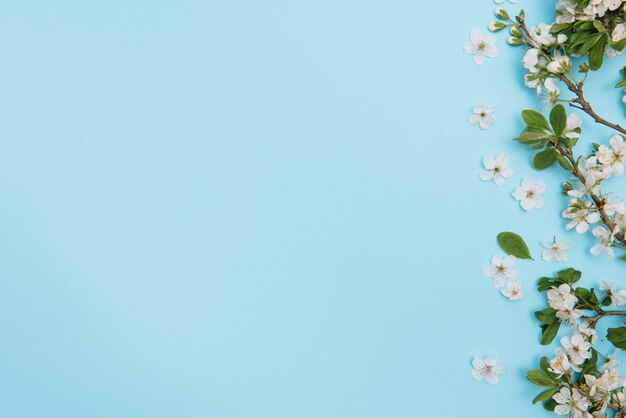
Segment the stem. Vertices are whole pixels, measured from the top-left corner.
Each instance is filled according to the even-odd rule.
[[[626,316],[626,311],[622,310],[611,311],[607,311],[601,310],[602,311],[598,311],[598,315],[597,315],[593,317],[586,318],[588,319],[586,320],[590,322],[590,324],[594,324],[597,322],[602,318],[606,316]]]
[[[576,98],[572,99],[570,105],[583,111],[589,115],[595,122],[611,128],[623,134],[626,134],[626,129],[617,124],[608,121],[597,114],[592,108],[589,102],[585,99],[582,87],[583,87],[583,83],[575,83],[568,79],[566,75],[562,74],[559,77],[572,93],[576,94]],[[581,106],[573,106],[573,103],[576,103]]]

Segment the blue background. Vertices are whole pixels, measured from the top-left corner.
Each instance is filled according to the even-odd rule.
[[[532,311],[545,303],[532,287],[537,277],[563,267],[541,262],[538,241],[557,237],[574,244],[572,266],[585,270],[586,285],[624,276],[619,262],[598,261],[586,253],[593,239],[565,231],[560,212],[566,200],[558,194],[563,175],[556,167],[540,173],[530,169],[530,153],[510,140],[521,130],[519,110],[538,105],[534,92],[522,86],[521,50],[505,46],[505,33],[498,36],[499,56],[478,67],[462,50],[472,28],[486,29],[495,5],[488,0],[439,2],[330,0],[304,1],[33,1],[5,2],[0,13],[0,286],[0,415],[4,417],[122,417],[307,418],[465,416],[482,418],[544,416],[540,407],[529,404],[537,391],[523,376],[548,349],[540,347]],[[480,270],[498,250],[494,236],[503,229],[522,232],[538,262],[518,262],[527,298],[514,304],[501,296]],[[589,98],[607,118],[622,119],[621,92],[611,90],[624,59],[614,60],[590,82]],[[510,195],[524,175],[546,182],[546,208],[525,214]],[[507,152],[516,175],[501,188],[478,180],[483,155]],[[497,355],[508,370],[497,387],[472,381],[470,361],[473,355]],[[484,132],[466,122],[474,104],[495,104],[498,124]],[[553,2],[521,0],[531,23],[550,20]],[[607,141],[610,132],[594,127],[588,140]]]

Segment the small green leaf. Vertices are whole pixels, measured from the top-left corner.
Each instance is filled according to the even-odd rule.
[[[603,37],[597,41],[589,51],[589,61],[590,69],[594,71],[598,70],[602,65],[604,57],[605,51],[606,41],[606,37]]]
[[[529,127],[543,129],[550,131],[551,130],[547,120],[542,114],[536,111],[532,110],[522,110],[522,116],[525,122]]]
[[[552,399],[548,400],[549,401],[544,402],[543,407],[547,410],[552,412],[558,405],[558,403]]]
[[[538,402],[543,401],[547,401],[551,399],[554,394],[558,392],[558,388],[552,388],[544,391],[539,394],[533,399],[532,403],[535,404]]]
[[[523,132],[520,136],[513,139],[523,144],[533,144],[538,143],[551,138],[551,135],[541,132]]]
[[[533,160],[533,164],[536,170],[543,170],[553,165],[556,160],[557,156],[557,151],[553,148],[549,148],[536,154]]]
[[[564,156],[561,154],[557,154],[556,158],[560,166],[564,169],[568,171],[573,171],[573,167],[569,160]]]
[[[620,327],[618,328],[608,328],[607,338],[615,347],[622,350],[626,350],[626,327]]]
[[[531,382],[538,386],[551,387],[557,387],[558,383],[553,379],[551,377],[548,373],[542,370],[536,369],[535,370],[531,370],[527,372],[527,379]]]
[[[564,106],[560,104],[554,107],[551,111],[549,116],[551,125],[553,129],[556,136],[560,136],[564,131],[566,126],[567,114]]]
[[[556,310],[552,308],[548,308],[538,311],[537,310],[534,314],[537,319],[544,324],[550,324],[554,323],[558,321],[558,319],[556,315]]]
[[[566,283],[571,284],[576,282],[580,280],[582,273],[579,271],[572,268],[568,268],[560,271],[556,274]]]
[[[553,323],[541,326],[542,330],[541,345],[548,345],[553,341],[557,334],[559,330],[561,323],[557,321]]]
[[[511,232],[502,232],[498,234],[497,239],[498,244],[503,251],[507,254],[515,256],[516,258],[525,259],[533,259],[529,251],[528,247],[521,236],[515,233]]]

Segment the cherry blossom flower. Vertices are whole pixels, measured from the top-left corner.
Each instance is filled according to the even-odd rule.
[[[572,66],[570,58],[566,55],[562,55],[558,52],[552,59],[552,61],[548,63],[546,67],[548,71],[555,74],[559,74],[566,73]]]
[[[484,380],[488,383],[493,385],[498,383],[500,375],[504,374],[505,368],[500,364],[498,362],[497,358],[493,357],[482,358],[475,356],[472,362],[474,369],[472,372],[473,379],[480,381]]]
[[[559,404],[554,408],[554,412],[558,415],[569,415],[575,418],[581,418],[588,415],[582,415],[588,410],[592,403],[576,389],[567,387],[562,387],[559,392],[553,395],[553,399]]]
[[[587,320],[583,320],[578,326],[578,332],[586,338],[592,345],[596,343],[598,338],[597,332],[590,324]]]
[[[535,182],[528,178],[524,178],[521,183],[521,187],[516,188],[513,193],[513,197],[520,202],[521,207],[528,212],[535,208],[542,208],[544,205],[543,194],[545,187],[544,183],[540,181]]]
[[[564,262],[568,260],[568,255],[567,251],[572,248],[571,244],[563,242],[557,242],[549,243],[545,241],[541,241],[541,245],[544,249],[542,253],[542,258],[544,261],[555,262]]]
[[[622,361],[618,359],[617,358],[617,351],[616,351],[611,354],[605,357],[604,362],[599,368],[598,371],[603,372],[607,371],[611,369],[618,369],[622,367]]]
[[[519,274],[517,269],[514,267],[516,259],[513,255],[508,255],[503,258],[494,255],[491,261],[491,265],[485,266],[482,269],[482,273],[487,277],[492,277],[495,286],[499,289],[503,288],[505,285],[507,280],[511,279],[512,280],[517,279]]]
[[[547,78],[544,83],[545,90],[540,94],[542,95],[541,102],[544,106],[544,108],[548,110],[555,106],[558,102],[560,93],[560,90],[556,83],[554,78]]]
[[[492,105],[478,105],[473,107],[473,113],[468,119],[468,123],[479,126],[479,128],[484,130],[496,123],[496,119],[493,113],[495,111],[495,107]]]
[[[589,230],[589,225],[599,222],[601,218],[598,212],[591,209],[591,205],[587,202],[584,202],[579,199],[572,199],[569,206],[562,212],[562,216],[571,221],[566,225],[566,229],[569,230],[575,228],[578,233],[584,233]]]
[[[599,241],[590,249],[590,253],[596,256],[605,253],[608,258],[614,258],[614,253],[612,247],[616,233],[619,232],[617,228],[612,232],[603,226],[598,226],[593,229],[592,233]]]
[[[568,373],[571,368],[571,365],[568,358],[567,354],[561,350],[556,357],[549,362],[550,366],[550,371],[560,376],[566,373]]]
[[[624,163],[626,163],[626,145],[623,136],[616,134],[610,138],[610,148],[604,144],[599,146],[597,158],[599,162],[610,167],[616,175],[621,176],[624,172]]]
[[[494,158],[490,156],[485,156],[483,159],[483,165],[488,170],[480,174],[480,178],[484,181],[488,181],[492,180],[498,186],[503,185],[506,179],[511,178],[513,174],[513,170],[508,167],[508,158],[505,154],[501,153]]]
[[[483,63],[486,57],[494,58],[498,52],[497,46],[495,45],[496,37],[491,34],[483,34],[479,29],[475,29],[470,32],[470,41],[465,44],[464,49],[465,53],[474,55],[474,62],[479,65]]]
[[[600,290],[604,290],[609,298],[612,306],[622,306],[626,305],[626,290],[621,290],[619,289],[611,283],[606,281],[602,281],[599,286]]]
[[[523,298],[522,285],[519,280],[509,280],[501,290],[500,289],[501,293],[511,301],[519,300]]]
[[[568,356],[571,363],[577,365],[581,365],[586,360],[592,358],[591,349],[591,344],[583,335],[576,333],[571,338],[566,336],[561,338],[560,342]]]

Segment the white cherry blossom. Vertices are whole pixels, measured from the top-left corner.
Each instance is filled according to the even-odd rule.
[[[494,255],[491,260],[491,264],[482,268],[482,273],[487,277],[492,277],[495,286],[500,289],[504,287],[507,280],[511,279],[512,280],[517,279],[519,274],[517,269],[514,267],[516,259],[513,255],[508,255],[503,258]]]
[[[474,369],[472,372],[473,379],[480,381],[484,380],[490,384],[497,384],[499,380],[499,376],[505,373],[505,368],[500,364],[498,362],[497,358],[493,357],[482,358],[475,356],[472,362]]]
[[[493,114],[495,110],[495,106],[491,105],[478,105],[473,107],[473,114],[469,117],[468,122],[474,125],[478,125],[480,129],[487,129],[494,124],[495,124],[496,120],[495,116]]]
[[[612,247],[614,240],[615,234],[618,232],[617,227],[613,232],[609,231],[606,227],[602,226],[598,226],[593,229],[592,233],[599,241],[590,249],[590,253],[595,256],[597,256],[603,253],[607,255],[608,258],[614,258],[614,253]]]
[[[568,260],[568,255],[567,251],[572,248],[571,244],[563,242],[557,242],[549,243],[545,241],[541,241],[541,245],[544,249],[542,252],[542,258],[544,261],[555,262],[564,262]]]
[[[570,220],[566,226],[567,231],[568,230],[575,228],[578,233],[584,233],[589,230],[589,225],[599,222],[601,218],[598,212],[591,209],[591,205],[587,202],[583,202],[579,199],[572,199],[569,206],[561,213],[563,217]]]
[[[624,171],[624,165],[626,162],[626,144],[622,135],[616,134],[610,138],[610,147],[604,145],[600,145],[597,155],[597,158],[599,162],[612,168],[614,173],[619,176],[623,175]]]
[[[521,187],[516,188],[513,193],[513,197],[520,202],[521,207],[526,211],[530,211],[536,208],[542,208],[544,205],[543,193],[545,189],[544,183],[540,181],[535,182],[528,178],[524,178],[521,183]]]
[[[508,158],[505,154],[501,153],[494,158],[490,156],[485,156],[483,159],[483,165],[488,170],[480,174],[480,178],[484,181],[493,181],[498,186],[503,185],[506,179],[511,178],[513,174],[513,170],[508,167]]]
[[[600,290],[604,290],[609,298],[612,306],[622,306],[626,305],[626,290],[621,290],[608,281],[602,281],[599,286]]]
[[[509,280],[501,290],[500,289],[501,293],[511,301],[519,300],[523,298],[522,285],[519,280]]]
[[[491,34],[486,34],[477,29],[475,29],[470,32],[470,41],[465,44],[464,49],[465,53],[474,55],[474,62],[479,65],[483,63],[486,57],[492,58],[496,56],[498,52],[498,48],[495,44],[496,40],[495,36]]]
[[[558,415],[569,415],[573,418],[578,418],[587,417],[586,411],[588,410],[592,403],[576,389],[567,387],[562,387],[559,392],[553,395],[553,399],[559,404],[554,408],[554,412]]]

